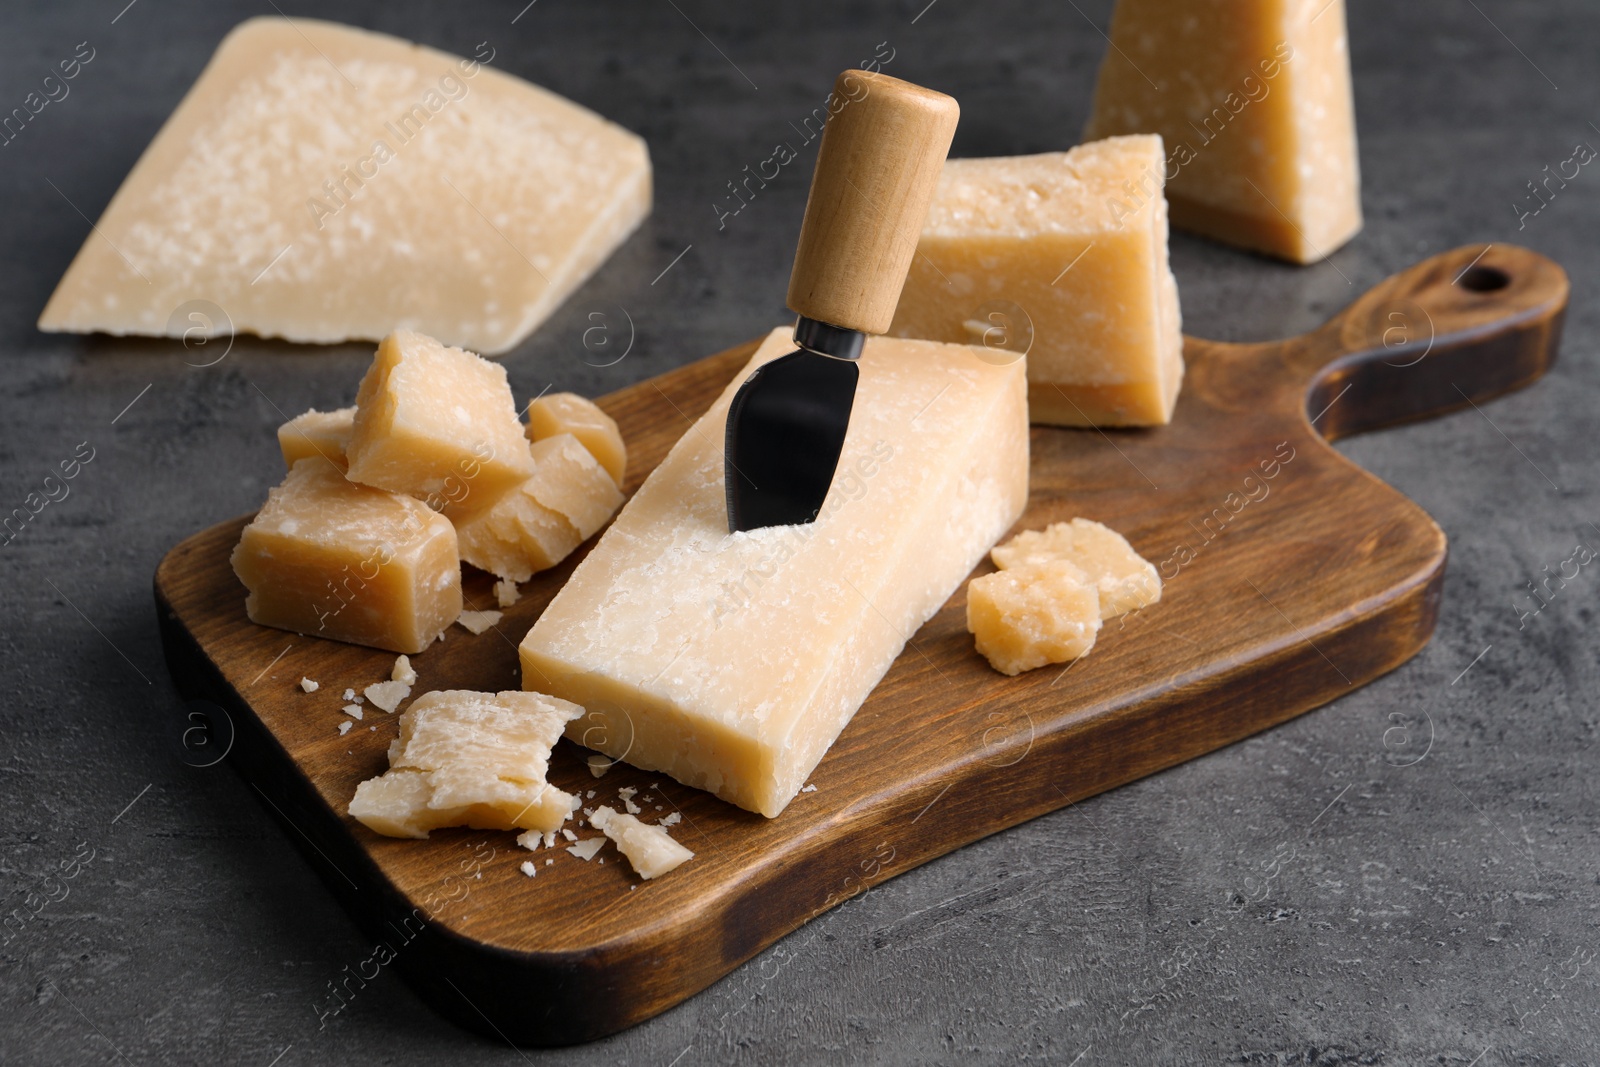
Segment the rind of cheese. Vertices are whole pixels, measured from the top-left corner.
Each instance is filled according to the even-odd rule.
[[[329,412],[311,409],[281,425],[276,433],[286,469],[292,468],[300,459],[320,457],[342,470],[347,469],[348,463],[345,452],[352,432],[356,407],[348,407]]]
[[[1109,48],[1099,73],[1086,140],[1125,133],[1159,133],[1166,140],[1168,196],[1174,226],[1297,263],[1321,261],[1361,229],[1359,171],[1344,0],[1267,0],[1243,5],[1233,0],[1119,0],[1112,16]]]
[[[437,506],[465,506],[469,500],[490,500],[529,477],[534,469],[503,366],[409,330],[397,330],[384,339],[359,387],[352,433],[347,446],[348,475],[353,481],[429,499]]]
[[[1038,424],[1118,426],[1157,425],[1170,421],[1184,373],[1178,289],[1169,265],[1166,202],[1161,192],[1165,168],[1160,137],[1132,135],[1081,145],[1069,151],[1017,157],[950,160],[946,163],[890,331],[893,335],[978,344],[994,349],[996,357],[1027,352],[1030,418]]]
[[[635,872],[644,880],[649,880],[672,871],[694,856],[693,852],[670,837],[667,831],[659,826],[644,823],[631,814],[617,812],[608,806],[599,806],[589,818],[590,824],[604,833],[626,857]]]
[[[245,603],[249,617],[259,624],[405,653],[421,652],[459,615],[462,604],[457,538],[449,521],[413,498],[350,482],[334,466],[319,458],[298,461],[242,534],[231,558],[233,569],[249,593]]]
[[[426,838],[432,829],[449,826],[502,830],[517,829],[551,833],[561,826],[572,809],[574,798],[546,781],[550,752],[567,722],[583,713],[578,706],[541,694],[517,691],[494,693],[448,690],[423,694],[399,717],[400,733],[389,749],[390,770],[359,785],[349,807],[349,814],[378,833],[394,837]]]
[[[617,423],[591,400],[573,393],[557,393],[540,396],[528,405],[527,436],[535,442],[566,433],[574,435],[602,466],[619,488],[623,484],[626,466],[626,448]]]
[[[503,353],[527,336],[610,255],[651,209],[651,168],[644,140],[571,101],[487,66],[496,56],[487,42],[467,60],[392,37],[317,20],[268,16],[244,21],[231,32],[118,190],[38,320],[40,330],[169,336],[252,334],[315,343],[381,339],[398,324],[477,351]]]
[[[1001,673],[1013,675],[1052,663],[1069,662],[1090,652],[1101,625],[1098,593],[1082,570],[1061,559],[1048,562],[1026,564],[973,579],[967,587],[967,622],[979,652]]]
[[[1162,586],[1155,567],[1139,555],[1122,535],[1098,522],[1076,517],[1069,522],[1051,524],[1042,531],[1026,530],[991,551],[991,558],[997,567],[1008,569],[1057,560],[1065,560],[1080,568],[1098,592],[1102,620],[1143,608],[1160,600]]]
[[[636,766],[657,771],[769,817],[781,812],[918,628],[939,609],[1021,512],[1026,501],[1028,444],[1023,361],[998,362],[974,347],[871,337],[860,360],[861,378],[833,489],[815,523],[728,533],[722,445],[729,402],[747,374],[793,348],[788,328],[774,331],[704,416],[680,439],[573,573],[520,646],[524,685],[583,703],[589,714],[568,727],[571,740]]]

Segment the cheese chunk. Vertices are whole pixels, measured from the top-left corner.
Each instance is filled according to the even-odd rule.
[[[246,606],[250,619],[260,624],[405,653],[421,652],[461,613],[462,599],[456,534],[449,521],[413,498],[349,482],[334,466],[316,458],[298,461],[243,533],[231,557],[233,569],[248,591]]]
[[[574,806],[574,798],[546,781],[550,753],[568,721],[582,714],[581,707],[536,693],[509,691],[495,694],[458,690],[427,692],[399,717],[400,733],[389,749],[390,770],[359,785],[348,809],[350,815],[382,835],[425,839],[433,828],[456,826],[498,830],[519,829],[550,833],[560,827]]]
[[[351,480],[428,499],[437,506],[467,506],[468,500],[490,500],[532,475],[534,467],[503,367],[457,348],[448,348],[433,339],[406,329],[385,337],[359,387],[352,432],[346,450]]]
[[[607,806],[599,806],[590,817],[590,823],[612,841],[628,860],[633,869],[642,879],[649,880],[671,871],[693,857],[694,853],[671,838],[667,831],[659,826],[644,823],[631,814],[620,813]]]
[[[1161,138],[1143,136],[1112,138],[1063,152],[1021,157],[947,161],[891,327],[893,335],[978,344],[1027,354],[1030,418],[1038,424],[1122,426],[1155,425],[1170,421],[1184,370],[1177,286],[1169,266]]]
[[[1101,618],[1108,619],[1159,601],[1161,594],[1161,583],[1155,567],[1139,555],[1122,535],[1100,523],[1076,517],[1069,523],[1054,523],[1042,531],[1023,531],[1008,542],[993,549],[990,556],[997,567],[1008,569],[1059,560],[1070,562],[1080,569],[1098,592]]]
[[[967,627],[974,635],[977,649],[995,669],[1010,676],[1048,664],[1071,661],[1089,653],[1101,626],[1099,595],[1082,570],[1067,561],[1056,561],[1027,564],[971,580],[967,589]]]
[[[1020,514],[1027,498],[1028,453],[1023,360],[999,362],[974,347],[880,338],[866,341],[850,426],[832,489],[815,523],[728,533],[722,452],[728,406],[739,385],[756,366],[793,349],[789,328],[773,331],[743,370],[644,483],[540,617],[520,646],[524,685],[584,704],[589,714],[567,728],[573,741],[772,817],[780,813],[917,629],[938,609]]]
[[[301,459],[320,457],[343,471],[348,465],[345,450],[351,435],[356,408],[350,407],[328,412],[322,412],[312,409],[280,426],[277,434],[286,469],[291,468]]]
[[[399,324],[477,351],[503,353],[528,335],[603,262],[650,211],[651,168],[643,140],[560,96],[493,69],[494,48],[486,41],[466,60],[388,36],[325,22],[268,15],[235,27],[126,179],[61,281],[39,320],[40,330],[168,336],[241,332],[305,342],[378,341]]]
[[[504,579],[523,582],[535,572],[557,564],[604,525],[624,501],[612,478],[574,435],[564,433],[535,442],[531,447],[535,473],[483,510],[473,511],[452,507],[445,512],[456,522],[463,560]]]
[[[1262,0],[1244,5],[1234,0],[1119,0],[1111,18],[1110,47],[1100,70],[1086,139],[1133,133],[1159,133],[1166,141],[1165,173],[1172,223],[1180,228],[1298,263],[1318,262],[1349,240],[1362,226],[1357,150],[1344,0]]]
[[[626,465],[626,448],[616,422],[592,401],[573,393],[558,393],[541,396],[528,405],[527,435],[536,442],[562,434],[573,434],[608,473],[619,488],[623,483]]]

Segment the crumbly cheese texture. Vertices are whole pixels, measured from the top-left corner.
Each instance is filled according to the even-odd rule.
[[[496,693],[449,690],[431,692],[419,697],[399,719],[400,733],[389,749],[389,771],[360,784],[348,808],[350,815],[380,834],[393,837],[426,838],[432,829],[454,826],[501,830],[518,829],[551,833],[560,827],[574,807],[574,798],[546,781],[550,753],[567,722],[582,714],[582,709],[565,701],[535,693],[515,691]]]
[[[651,168],[644,140],[567,99],[494,69],[489,43],[466,60],[384,35],[322,21],[268,16],[246,21],[232,31],[116,193],[38,320],[40,330],[166,336],[239,332],[317,343],[381,339],[399,324],[477,351],[503,353],[524,338],[597,268],[650,211]]]
[[[301,459],[320,457],[343,471],[349,466],[345,453],[353,427],[356,408],[348,407],[329,412],[312,409],[278,427],[277,437],[287,470]]]
[[[1112,16],[1109,48],[1099,74],[1086,140],[1126,133],[1159,133],[1166,141],[1168,194],[1174,226],[1301,264],[1322,260],[1361,229],[1359,173],[1344,0],[1263,0],[1243,5],[1235,0],[1119,0]]]
[[[352,431],[346,447],[349,477],[355,481],[428,499],[434,507],[469,506],[469,501],[490,500],[532,475],[534,467],[503,366],[413,331],[399,329],[384,339],[359,387]]]
[[[722,447],[728,406],[743,379],[760,364],[793,350],[789,329],[778,329],[765,340],[749,363],[643,484],[540,617],[520,646],[524,685],[584,704],[589,714],[568,726],[571,740],[636,766],[661,772],[768,817],[781,812],[913,634],[944,602],[1021,513],[1028,495],[1028,442],[1023,361],[998,362],[972,346],[883,338],[867,340],[852,417],[832,490],[815,523],[728,533]]]
[[[967,587],[967,622],[978,650],[997,671],[1012,676],[1047,664],[1069,662],[1089,653],[1102,624],[1097,590],[1082,570],[1067,561],[1030,563],[976,578]]]
[[[246,606],[249,617],[259,624],[405,653],[420,652],[461,613],[462,601],[457,538],[449,521],[411,497],[351,482],[325,459],[313,458],[298,461],[242,534],[231,558],[233,569],[248,591]]]
[[[456,524],[464,561],[510,581],[526,581],[533,573],[555,565],[606,524],[625,499],[607,471],[573,434],[562,433],[531,444],[534,474],[483,509],[449,508],[446,512]]]
[[[1122,535],[1100,523],[1079,517],[1068,522],[1051,524],[1042,531],[1027,530],[992,550],[991,557],[997,568],[1010,569],[1059,560],[1070,562],[1080,569],[1098,593],[1101,617],[1107,619],[1142,608],[1160,600],[1161,582],[1154,565],[1142,558]]]
[[[1019,157],[950,160],[946,163],[890,331],[893,335],[984,345],[997,353],[1026,352],[1031,421],[1060,425],[1142,426],[1170,422],[1183,375],[1181,320],[1176,282],[1170,269],[1161,137],[1128,135],[1079,146],[1069,151]]]
[[[626,466],[626,449],[618,424],[592,401],[573,393],[558,393],[540,396],[528,405],[527,433],[530,440],[536,442],[563,434],[572,434],[597,460],[619,488],[623,484]]]
[[[590,824],[604,833],[626,857],[635,872],[644,880],[649,880],[672,871],[694,856],[693,852],[673,839],[663,827],[642,822],[632,814],[620,813],[607,806],[599,806],[589,818]]]

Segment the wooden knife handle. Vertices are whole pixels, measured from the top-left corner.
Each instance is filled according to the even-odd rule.
[[[788,290],[787,306],[805,317],[866,333],[881,334],[889,328],[960,114],[955,98],[898,79],[862,70],[848,70],[835,80]]]

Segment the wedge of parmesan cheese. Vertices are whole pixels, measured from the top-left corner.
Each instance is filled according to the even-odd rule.
[[[642,139],[560,96],[490,68],[495,50],[486,42],[467,60],[387,36],[321,21],[267,16],[246,21],[232,31],[116,193],[38,320],[40,330],[169,336],[241,332],[315,343],[381,339],[398,324],[483,353],[505,352],[530,333],[603,262],[650,211],[652,168]]]

